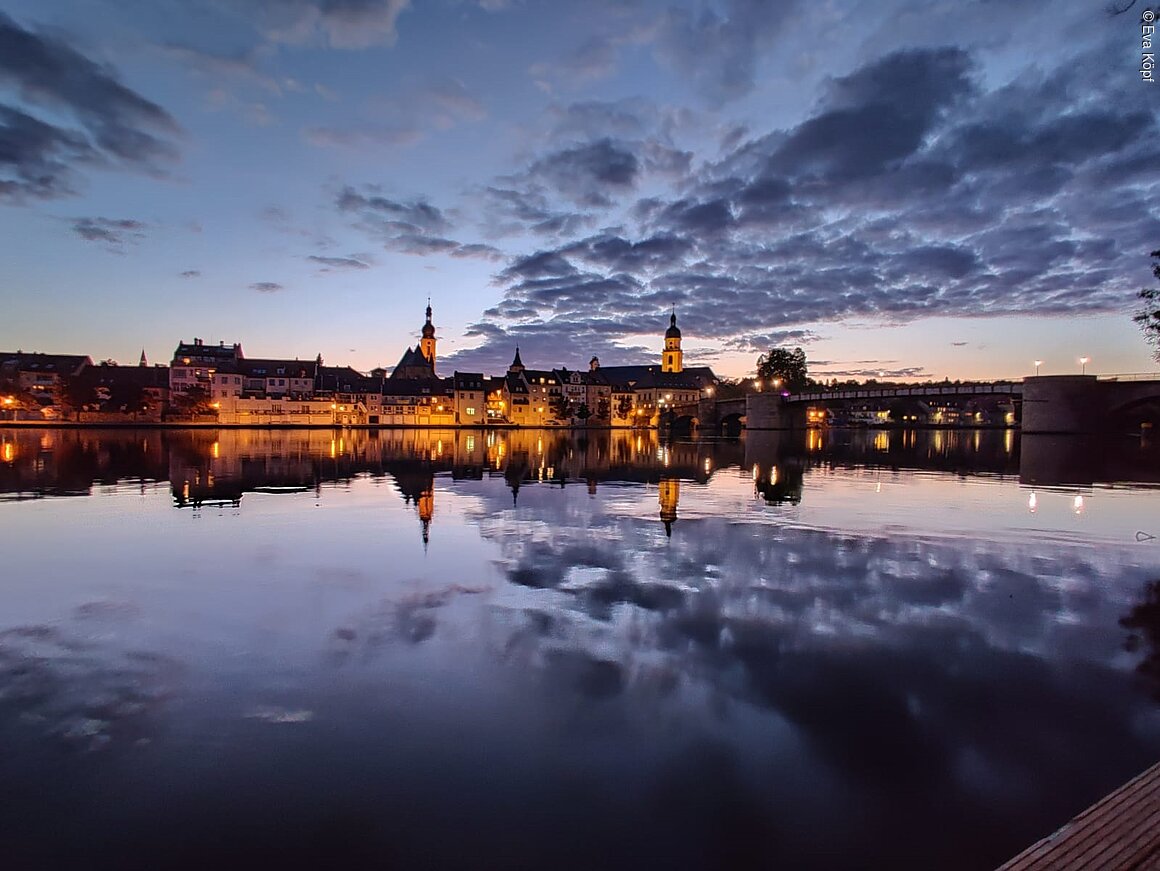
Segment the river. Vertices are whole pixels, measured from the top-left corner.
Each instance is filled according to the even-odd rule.
[[[1145,441],[1026,437],[1007,431],[832,431],[745,434],[740,440],[661,442],[650,432],[0,429],[0,865],[6,868],[411,867],[454,868],[992,868],[1160,758],[1160,448]]]

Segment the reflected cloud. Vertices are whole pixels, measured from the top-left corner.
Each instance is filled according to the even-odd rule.
[[[98,750],[119,739],[141,739],[149,733],[149,717],[156,712],[172,692],[181,670],[176,662],[159,654],[119,649],[86,635],[68,633],[65,629],[41,625],[20,626],[0,632],[0,724],[6,728],[13,724],[83,750]]]

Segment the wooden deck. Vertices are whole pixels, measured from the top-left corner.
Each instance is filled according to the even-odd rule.
[[[998,871],[1029,871],[1043,869],[1062,871],[1085,869],[1115,869],[1125,871],[1160,871],[1160,763],[1157,763],[1071,820],[1054,833],[1034,844],[1002,866]]]

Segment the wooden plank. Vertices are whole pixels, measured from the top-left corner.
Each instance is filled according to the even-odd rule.
[[[1083,863],[1096,861],[1095,856],[1108,849],[1108,844],[1130,837],[1139,830],[1144,820],[1160,811],[1160,779],[1153,779],[1139,784],[1141,792],[1119,790],[1107,798],[1115,801],[1104,800],[1068,824],[1069,833],[1054,842],[1051,857],[1053,864],[1062,867],[1067,863],[1080,860],[1078,867],[1089,867]]]
[[[1134,868],[1160,858],[1160,763],[1157,763],[1075,817],[1051,835],[1033,844],[1003,865],[998,871],[1026,871],[1039,868]]]

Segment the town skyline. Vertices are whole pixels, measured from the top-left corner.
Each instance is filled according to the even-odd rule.
[[[13,146],[0,155],[0,230],[7,240],[0,347],[128,360],[165,360],[176,337],[243,343],[256,356],[309,353],[368,372],[414,341],[411,312],[429,295],[438,309],[444,361],[464,371],[500,371],[516,345],[546,365],[563,345],[581,348],[613,366],[649,363],[656,327],[675,304],[686,331],[688,360],[737,379],[770,347],[805,347],[818,378],[1002,378],[1080,370],[1104,374],[1155,371],[1156,363],[1132,320],[1136,291],[1152,282],[1147,253],[1160,245],[1158,125],[1149,83],[1140,80],[1139,15],[1109,15],[1104,5],[962,4],[952,33],[934,5],[661,0],[572,4],[478,0],[119,4],[96,0],[0,0],[0,132]],[[1047,43],[1061,47],[1049,56],[1026,48]]]

